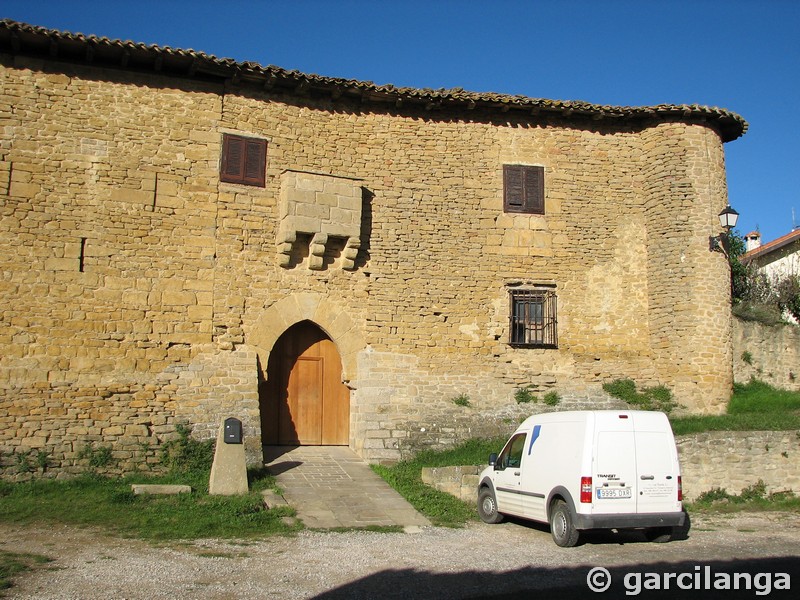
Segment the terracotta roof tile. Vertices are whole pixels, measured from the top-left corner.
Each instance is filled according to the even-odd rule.
[[[376,84],[372,82],[321,76],[248,61],[240,62],[230,58],[220,58],[199,51],[173,48],[48,29],[6,19],[0,22],[0,51],[65,61],[90,63],[104,67],[155,71],[169,76],[215,78],[246,84],[260,85],[267,89],[277,88],[300,91],[310,88],[328,93],[335,98],[346,95],[374,103],[391,104],[398,108],[404,104],[422,105],[427,109],[472,109],[479,107],[500,112],[511,110],[527,113],[532,116],[548,114],[588,118],[592,120],[618,120],[636,122],[659,120],[708,123],[716,128],[724,141],[734,140],[746,132],[748,124],[741,116],[725,109],[696,105],[615,106],[594,104],[582,101],[559,101],[487,92],[469,92],[461,88],[443,89],[423,89]]]
[[[767,254],[784,247],[789,244],[797,240],[800,240],[800,229],[797,229],[787,234],[747,252],[741,256],[741,262],[746,264],[748,262],[760,256]]]

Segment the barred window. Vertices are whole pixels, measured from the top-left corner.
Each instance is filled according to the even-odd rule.
[[[510,345],[521,347],[534,347],[557,348],[557,299],[555,291],[538,289],[512,289],[510,293]]]

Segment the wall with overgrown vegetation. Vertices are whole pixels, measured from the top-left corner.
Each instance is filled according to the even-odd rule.
[[[767,324],[735,318],[733,322],[734,368],[734,382],[739,383],[746,383],[753,378],[770,384],[778,388],[796,391],[800,391],[800,327],[788,324]]]

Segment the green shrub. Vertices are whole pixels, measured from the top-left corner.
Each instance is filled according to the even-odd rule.
[[[48,466],[50,453],[43,450],[39,450],[35,457],[35,461],[37,466],[42,472],[46,471]]]
[[[89,444],[85,444],[78,453],[78,458],[82,460],[88,460],[89,466],[94,469],[102,468],[110,466],[114,461],[111,447],[101,446],[96,448]]]
[[[796,275],[787,275],[784,279],[774,283],[775,291],[777,298],[777,305],[782,312],[786,312],[796,319],[800,320],[800,276]]]
[[[32,451],[30,450],[24,452],[20,452],[15,455],[15,462],[16,460],[15,468],[16,472],[20,474],[26,473],[31,470],[29,459]]]
[[[758,482],[750,486],[744,488],[738,497],[739,501],[746,502],[765,499],[766,495],[766,485],[763,480],[759,480]]]
[[[544,396],[543,401],[546,405],[551,406],[555,406],[559,404],[561,400],[560,395],[555,391],[551,391]]]
[[[750,301],[744,301],[734,305],[732,310],[733,314],[744,321],[758,322],[767,325],[777,325],[786,323],[780,311],[776,306]]]
[[[622,400],[631,404],[631,399],[636,399],[638,395],[635,382],[630,379],[619,379],[612,382],[603,384],[603,389],[612,396]]]
[[[470,400],[468,394],[463,393],[459,395],[452,398],[452,402],[458,406],[467,407],[471,406]]]
[[[533,386],[529,386],[517,389],[514,394],[514,398],[517,403],[534,403],[538,402],[538,397],[532,392]]]
[[[696,500],[697,503],[706,504],[717,502],[730,500],[731,496],[725,489],[717,487],[700,494]]]
[[[169,441],[162,446],[161,456],[162,464],[175,473],[188,473],[208,471],[213,463],[215,440],[211,439],[203,441],[196,440],[190,436],[191,431],[189,427],[180,424],[176,426],[177,439]]]
[[[624,401],[637,409],[653,411],[659,411],[669,414],[679,405],[673,400],[671,391],[664,386],[657,386],[646,388],[639,392],[634,381],[629,379],[623,379],[603,384],[603,388],[606,392],[615,397]]]
[[[762,479],[755,483],[742,489],[739,494],[732,494],[721,488],[714,488],[699,495],[692,504],[703,507],[715,505],[724,505],[727,510],[738,510],[750,508],[761,509],[796,509],[800,499],[791,491],[781,491],[768,494],[766,485]]]

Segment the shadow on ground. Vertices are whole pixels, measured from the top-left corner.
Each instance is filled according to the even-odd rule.
[[[767,597],[774,598],[796,598],[797,588],[791,590],[791,584],[800,585],[800,557],[786,557],[725,561],[690,561],[627,565],[609,569],[611,585],[604,593],[592,593],[586,580],[595,565],[560,568],[529,567],[506,572],[469,571],[454,573],[437,573],[411,569],[385,570],[316,596],[320,600],[416,598],[421,599],[476,599],[555,598],[562,600],[596,598],[719,599]],[[600,572],[593,581],[599,585],[607,581]]]

